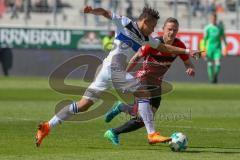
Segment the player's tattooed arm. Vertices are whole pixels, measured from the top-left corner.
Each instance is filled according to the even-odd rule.
[[[178,55],[181,54],[188,54],[192,57],[197,60],[199,58],[200,58],[203,51],[195,50],[186,49],[177,47],[171,45],[165,44],[160,43],[158,47],[157,48],[158,51],[167,53],[172,54]]]
[[[111,11],[106,10],[102,8],[93,8],[90,6],[86,6],[85,8],[84,6],[83,12],[86,14],[90,14],[99,15],[103,16],[108,19],[111,19],[112,18],[111,14],[112,15]]]
[[[171,45],[160,43],[158,47],[157,48],[158,51],[171,54],[177,54],[175,55],[182,54],[186,54],[186,49],[177,47],[175,47]]]
[[[140,51],[138,51],[131,59],[128,64],[126,71],[129,72],[131,72],[135,66],[136,66],[138,62],[142,57],[142,52]]]

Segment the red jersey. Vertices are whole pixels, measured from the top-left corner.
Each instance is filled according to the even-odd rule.
[[[160,85],[162,81],[164,74],[167,72],[171,65],[178,56],[180,57],[182,61],[185,61],[189,59],[189,56],[185,54],[177,55],[173,54],[165,53],[160,52],[155,49],[151,48],[151,47],[147,45],[141,48],[141,49],[144,60],[142,67],[136,72],[135,77],[137,77],[141,82],[145,82],[145,84],[154,85]],[[185,44],[179,39],[177,38],[176,37],[172,45],[181,48],[186,48]],[[159,37],[159,40],[162,42],[160,43],[164,43],[163,38],[164,37]],[[156,55],[157,53],[161,55]]]

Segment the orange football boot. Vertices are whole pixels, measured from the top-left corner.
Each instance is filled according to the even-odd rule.
[[[43,122],[39,124],[37,133],[35,137],[36,139],[36,146],[39,147],[40,147],[41,144],[43,139],[48,135],[50,131],[50,127],[48,122]]]
[[[149,144],[163,143],[171,141],[171,139],[172,138],[168,137],[161,136],[159,132],[155,132],[151,134],[148,134],[148,140]]]

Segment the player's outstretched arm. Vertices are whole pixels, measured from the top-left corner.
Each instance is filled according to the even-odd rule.
[[[171,45],[160,43],[157,49],[158,51],[166,53],[179,55],[180,54],[187,54],[188,50],[187,50],[183,48],[175,47]]]
[[[163,44],[161,42],[157,48],[158,51],[166,53],[179,55],[180,54],[188,54],[195,59],[197,59],[201,57],[201,53],[204,51],[195,50],[195,51],[193,50],[181,48],[173,46],[167,44]]]
[[[136,66],[138,61],[142,58],[142,52],[140,51],[138,51],[131,59],[128,64],[126,71],[129,72],[131,72],[135,66]]]
[[[85,8],[84,6],[83,12],[86,14],[93,14],[98,16],[99,15],[103,16],[108,19],[111,19],[112,16],[110,15],[112,14],[111,11],[106,10],[102,8],[93,8],[90,6],[86,6]]]

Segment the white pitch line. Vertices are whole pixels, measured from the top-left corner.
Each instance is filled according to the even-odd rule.
[[[225,131],[236,132],[240,132],[240,129],[235,129],[219,128],[211,128],[199,127],[183,126],[179,126],[165,125],[161,125],[161,127],[172,128],[188,129],[197,129],[211,131]],[[13,121],[40,121],[39,119],[35,119],[23,118],[5,117],[3,118],[2,119],[1,117],[0,122]]]
[[[0,118],[0,122],[13,121],[38,121],[36,119],[22,118],[6,117],[2,118]]]
[[[240,132],[240,129],[233,129],[219,128],[210,128],[198,127],[184,126],[177,126],[163,125],[162,127],[172,128],[176,128],[191,129],[197,129],[211,131],[227,131],[236,132]]]

